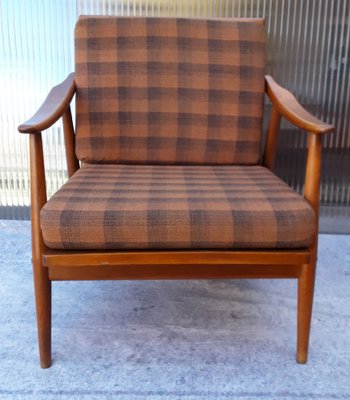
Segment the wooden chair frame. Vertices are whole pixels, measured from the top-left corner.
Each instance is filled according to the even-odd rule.
[[[70,103],[76,90],[73,72],[59,85],[53,88],[44,102],[35,115],[19,127],[20,132],[30,134],[31,211],[32,231],[32,255],[40,361],[41,368],[48,368],[51,364],[51,282],[58,280],[95,280],[198,279],[271,278],[293,278],[298,280],[297,362],[306,363],[307,359],[316,266],[318,229],[317,222],[313,242],[309,248],[288,250],[271,250],[163,251],[64,251],[47,249],[43,241],[40,225],[40,212],[47,200],[44,163],[41,132],[50,127],[62,116],[63,122],[68,174],[71,177],[80,166],[75,154],[75,137],[70,108]],[[270,76],[266,76],[266,93],[273,105],[262,164],[273,171],[280,120],[282,116],[298,127],[308,131],[308,152],[304,191],[304,197],[313,208],[318,221],[322,139],[324,134],[332,132],[334,127],[320,121],[304,110],[292,94],[278,85]]]

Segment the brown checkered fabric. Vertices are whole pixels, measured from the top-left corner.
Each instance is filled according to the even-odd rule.
[[[76,83],[77,87],[76,106],[76,151],[79,159],[91,163],[186,164],[256,164],[259,159],[262,126],[265,58],[264,53],[265,34],[262,20],[154,18],[134,17],[83,17],[77,22],[75,33]]]
[[[259,248],[296,248],[310,246],[315,227],[314,214],[308,203],[266,168],[259,166],[149,166],[96,164],[84,166],[50,199],[41,211],[41,223],[44,240],[48,247],[59,249],[204,249]]]

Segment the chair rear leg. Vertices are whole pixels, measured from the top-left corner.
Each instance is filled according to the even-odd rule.
[[[305,364],[307,362],[309,342],[310,331],[312,312],[314,289],[315,280],[316,262],[311,262],[313,263],[303,265],[301,275],[298,280],[298,305],[297,350],[297,362]]]
[[[43,368],[48,368],[51,364],[51,282],[48,278],[48,270],[44,267],[40,261],[33,259],[34,286],[35,294],[36,312],[39,348],[40,360],[40,366]]]

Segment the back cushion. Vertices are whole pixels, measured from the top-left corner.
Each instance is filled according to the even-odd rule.
[[[76,150],[79,160],[90,163],[187,164],[255,164],[259,161],[262,126],[265,58],[264,51],[265,36],[263,20],[251,19],[199,19],[124,17],[81,17],[77,23],[75,30],[75,50],[77,94],[76,99]]]

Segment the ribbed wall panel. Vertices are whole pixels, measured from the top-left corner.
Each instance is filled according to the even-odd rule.
[[[267,55],[267,71],[279,82],[290,89],[308,110],[324,120],[338,126],[335,134],[325,138],[321,199],[322,205],[331,207],[333,215],[337,207],[350,207],[350,20],[350,2],[341,0],[177,0],[44,0],[1,0],[1,8],[0,73],[0,183],[1,187],[0,216],[8,218],[24,218],[29,210],[22,207],[29,205],[28,149],[26,137],[17,133],[17,125],[32,114],[44,98],[51,86],[62,80],[73,68],[73,27],[79,14],[205,17],[265,17],[268,36]],[[280,136],[277,163],[277,173],[301,193],[306,153],[306,133],[300,133],[287,122],[283,122]],[[49,196],[66,180],[62,126],[58,123],[44,134],[44,144]],[[266,118],[270,111],[267,106]],[[324,206],[322,213],[328,211]]]
[[[51,87],[61,81],[66,74],[73,69],[73,49],[72,34],[76,18],[76,8],[74,2],[57,0],[42,1],[30,0],[2,0],[1,5],[0,74],[0,139],[0,185],[1,190],[0,203],[0,217],[4,218],[19,219],[27,217],[29,202],[29,155],[28,136],[17,133],[17,126],[33,114],[46,96]],[[62,136],[62,125],[59,121],[54,127],[46,131],[43,136],[45,159],[47,170],[47,188],[49,197],[66,179],[66,169]]]

